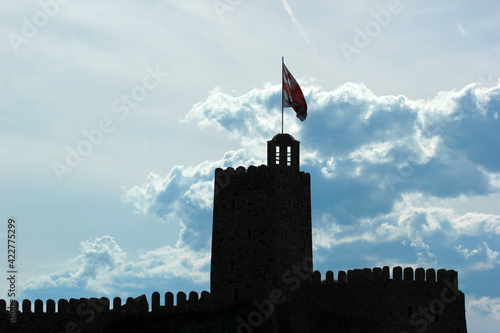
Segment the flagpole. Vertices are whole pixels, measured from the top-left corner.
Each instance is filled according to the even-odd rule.
[[[283,72],[284,60],[284,56],[282,56],[282,67],[281,65],[282,70],[281,79],[282,87],[281,91],[282,89],[282,104],[281,102],[282,106],[282,135],[284,131],[283,128]]]

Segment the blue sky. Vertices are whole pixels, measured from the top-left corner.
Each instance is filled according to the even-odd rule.
[[[254,2],[246,1],[87,1],[3,1],[0,13],[0,189],[1,242],[4,247],[8,217],[15,217],[18,225],[18,249],[19,291],[22,298],[39,299],[92,296],[125,297],[154,292],[209,290],[210,246],[214,168],[265,164],[267,140],[280,131],[280,94],[281,56],[303,89],[309,108],[309,118],[301,124],[290,109],[285,109],[285,130],[301,142],[301,169],[312,174],[314,268],[323,272],[389,265],[454,269],[459,272],[459,287],[465,292],[469,332],[495,332],[500,322],[500,289],[495,282],[500,275],[500,161],[499,6],[497,2],[293,1]],[[0,279],[0,290],[6,290],[5,279]]]

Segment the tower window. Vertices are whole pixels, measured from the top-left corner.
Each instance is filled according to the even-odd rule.
[[[279,164],[280,156],[280,148],[281,147],[277,146],[275,148],[275,155],[277,164]]]
[[[291,146],[287,146],[287,166],[291,166],[291,161],[292,157],[291,150]]]

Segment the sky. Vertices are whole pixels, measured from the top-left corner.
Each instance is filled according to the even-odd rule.
[[[285,109],[284,130],[301,142],[301,170],[311,174],[314,269],[322,272],[388,266],[456,269],[459,276],[459,286],[466,296],[468,332],[496,332],[500,322],[500,204],[500,55],[500,3],[493,1],[276,1],[210,0],[201,1],[124,0],[96,1],[56,0],[24,1],[6,0],[0,6],[0,238],[3,272],[7,267],[7,238],[8,218],[16,222],[17,297],[35,300],[88,297],[133,297],[154,292],[209,290],[210,255],[214,169],[266,164],[266,142],[281,130],[281,58],[298,81],[308,104],[308,119],[301,123],[290,108]],[[1,298],[7,298],[7,281],[0,278]]]

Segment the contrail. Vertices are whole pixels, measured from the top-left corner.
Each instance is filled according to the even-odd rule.
[[[314,53],[318,53],[316,49],[309,39],[307,35],[302,28],[298,22],[290,6],[288,5],[287,0],[281,0],[282,3],[285,8],[285,9],[299,31],[299,32],[309,46],[310,46]]]
[[[468,34],[460,23],[458,23],[458,31],[465,37],[469,36],[468,35]]]

